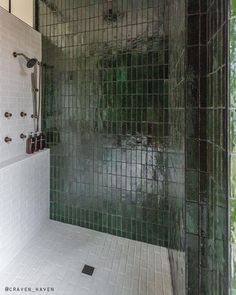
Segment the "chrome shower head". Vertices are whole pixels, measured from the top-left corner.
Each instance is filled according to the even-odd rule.
[[[35,66],[38,62],[39,61],[35,58],[30,58],[25,55],[26,54],[21,53],[13,52],[13,56],[15,57],[19,56],[23,56],[27,62],[26,64],[27,68],[31,68]]]

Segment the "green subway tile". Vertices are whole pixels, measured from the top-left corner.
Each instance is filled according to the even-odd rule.
[[[218,287],[224,277],[221,258],[225,250],[220,240],[225,238],[224,234],[225,212],[225,173],[224,168],[225,160],[223,148],[225,130],[223,125],[224,117],[219,108],[224,105],[225,96],[223,48],[224,38],[223,16],[219,13],[222,9],[223,1],[173,1],[167,8],[167,1],[155,1],[141,0],[138,6],[133,7],[135,1],[117,1],[121,19],[116,22],[107,24],[94,1],[71,1],[62,0],[57,3],[59,8],[80,9],[82,16],[81,20],[74,12],[65,26],[62,19],[39,14],[39,28],[43,35],[43,62],[54,67],[45,67],[43,75],[43,129],[47,135],[47,145],[51,147],[51,190],[59,193],[59,197],[52,195],[54,218],[59,220],[133,239],[179,250],[183,250],[185,237],[185,217],[187,222],[187,230],[191,233],[187,237],[186,249],[188,272],[187,278],[189,294],[205,295],[220,294]],[[204,130],[199,132],[197,108],[201,103],[206,105]],[[131,38],[123,23],[131,12],[140,18],[139,23],[130,25]],[[194,50],[188,65],[185,62],[186,56],[185,45],[190,43],[201,49],[201,56]],[[152,10],[159,18],[148,19],[142,16],[142,8]],[[198,32],[207,11],[206,19],[215,20],[208,23],[209,28]],[[90,17],[99,20],[95,29],[88,24],[90,20],[84,17],[91,11]],[[204,134],[205,149],[201,149],[199,134]],[[186,102],[189,109],[187,124],[185,124],[185,108]],[[69,37],[68,30],[76,28],[73,39]],[[190,13],[202,13],[187,19],[186,10]],[[202,172],[206,174],[204,185],[199,177]],[[209,60],[201,59],[206,49]],[[185,80],[185,69],[189,69],[189,77]],[[204,238],[203,245],[199,250],[199,240]],[[208,44],[204,44],[204,35],[206,31]],[[204,76],[207,90],[202,89]],[[188,202],[185,213],[185,191]],[[212,257],[212,249],[216,249],[216,257]],[[211,275],[213,267],[219,274]],[[200,260],[206,265],[206,269],[201,267]],[[232,37],[235,29],[233,23],[231,30]],[[80,20],[83,26],[74,26]],[[122,25],[122,38],[118,35]],[[210,285],[214,285],[214,292],[210,291]],[[232,15],[235,10],[232,2]],[[234,105],[234,96],[230,104]],[[139,26],[146,29],[140,31]],[[214,240],[220,239],[218,244]],[[160,23],[165,19],[164,25]]]

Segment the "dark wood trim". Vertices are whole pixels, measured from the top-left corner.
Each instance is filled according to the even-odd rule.
[[[11,13],[12,8],[11,4],[11,0],[9,0],[9,13]]]

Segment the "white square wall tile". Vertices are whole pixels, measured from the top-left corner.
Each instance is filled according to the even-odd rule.
[[[20,58],[13,58],[13,52],[15,51],[24,53],[30,57],[36,57],[40,61],[42,57],[41,34],[2,8],[0,6],[0,78],[0,148],[0,162],[25,153],[25,142],[19,137],[21,133],[27,134],[34,131],[33,119],[29,118],[33,110],[33,104],[31,88],[31,76],[32,70],[26,67],[24,59]],[[8,111],[12,113],[12,118],[8,120],[4,117],[4,113]],[[7,136],[12,137],[12,141],[10,144],[6,144],[3,139]],[[27,113],[27,118],[23,119],[20,115],[21,110]]]
[[[29,241],[49,219],[49,150],[46,150],[33,155],[25,155],[15,158],[11,161],[5,161],[0,167],[0,242],[0,269],[7,265],[14,257]]]

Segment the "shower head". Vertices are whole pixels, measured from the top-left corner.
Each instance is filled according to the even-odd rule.
[[[26,64],[27,68],[31,68],[35,66],[38,62],[39,61],[35,58],[30,58],[25,55],[26,54],[13,52],[13,56],[15,57],[19,56],[23,56],[25,59],[27,63]]]
[[[39,61],[35,58],[32,58],[28,60],[27,63],[27,67],[30,68],[34,67],[37,63]]]

